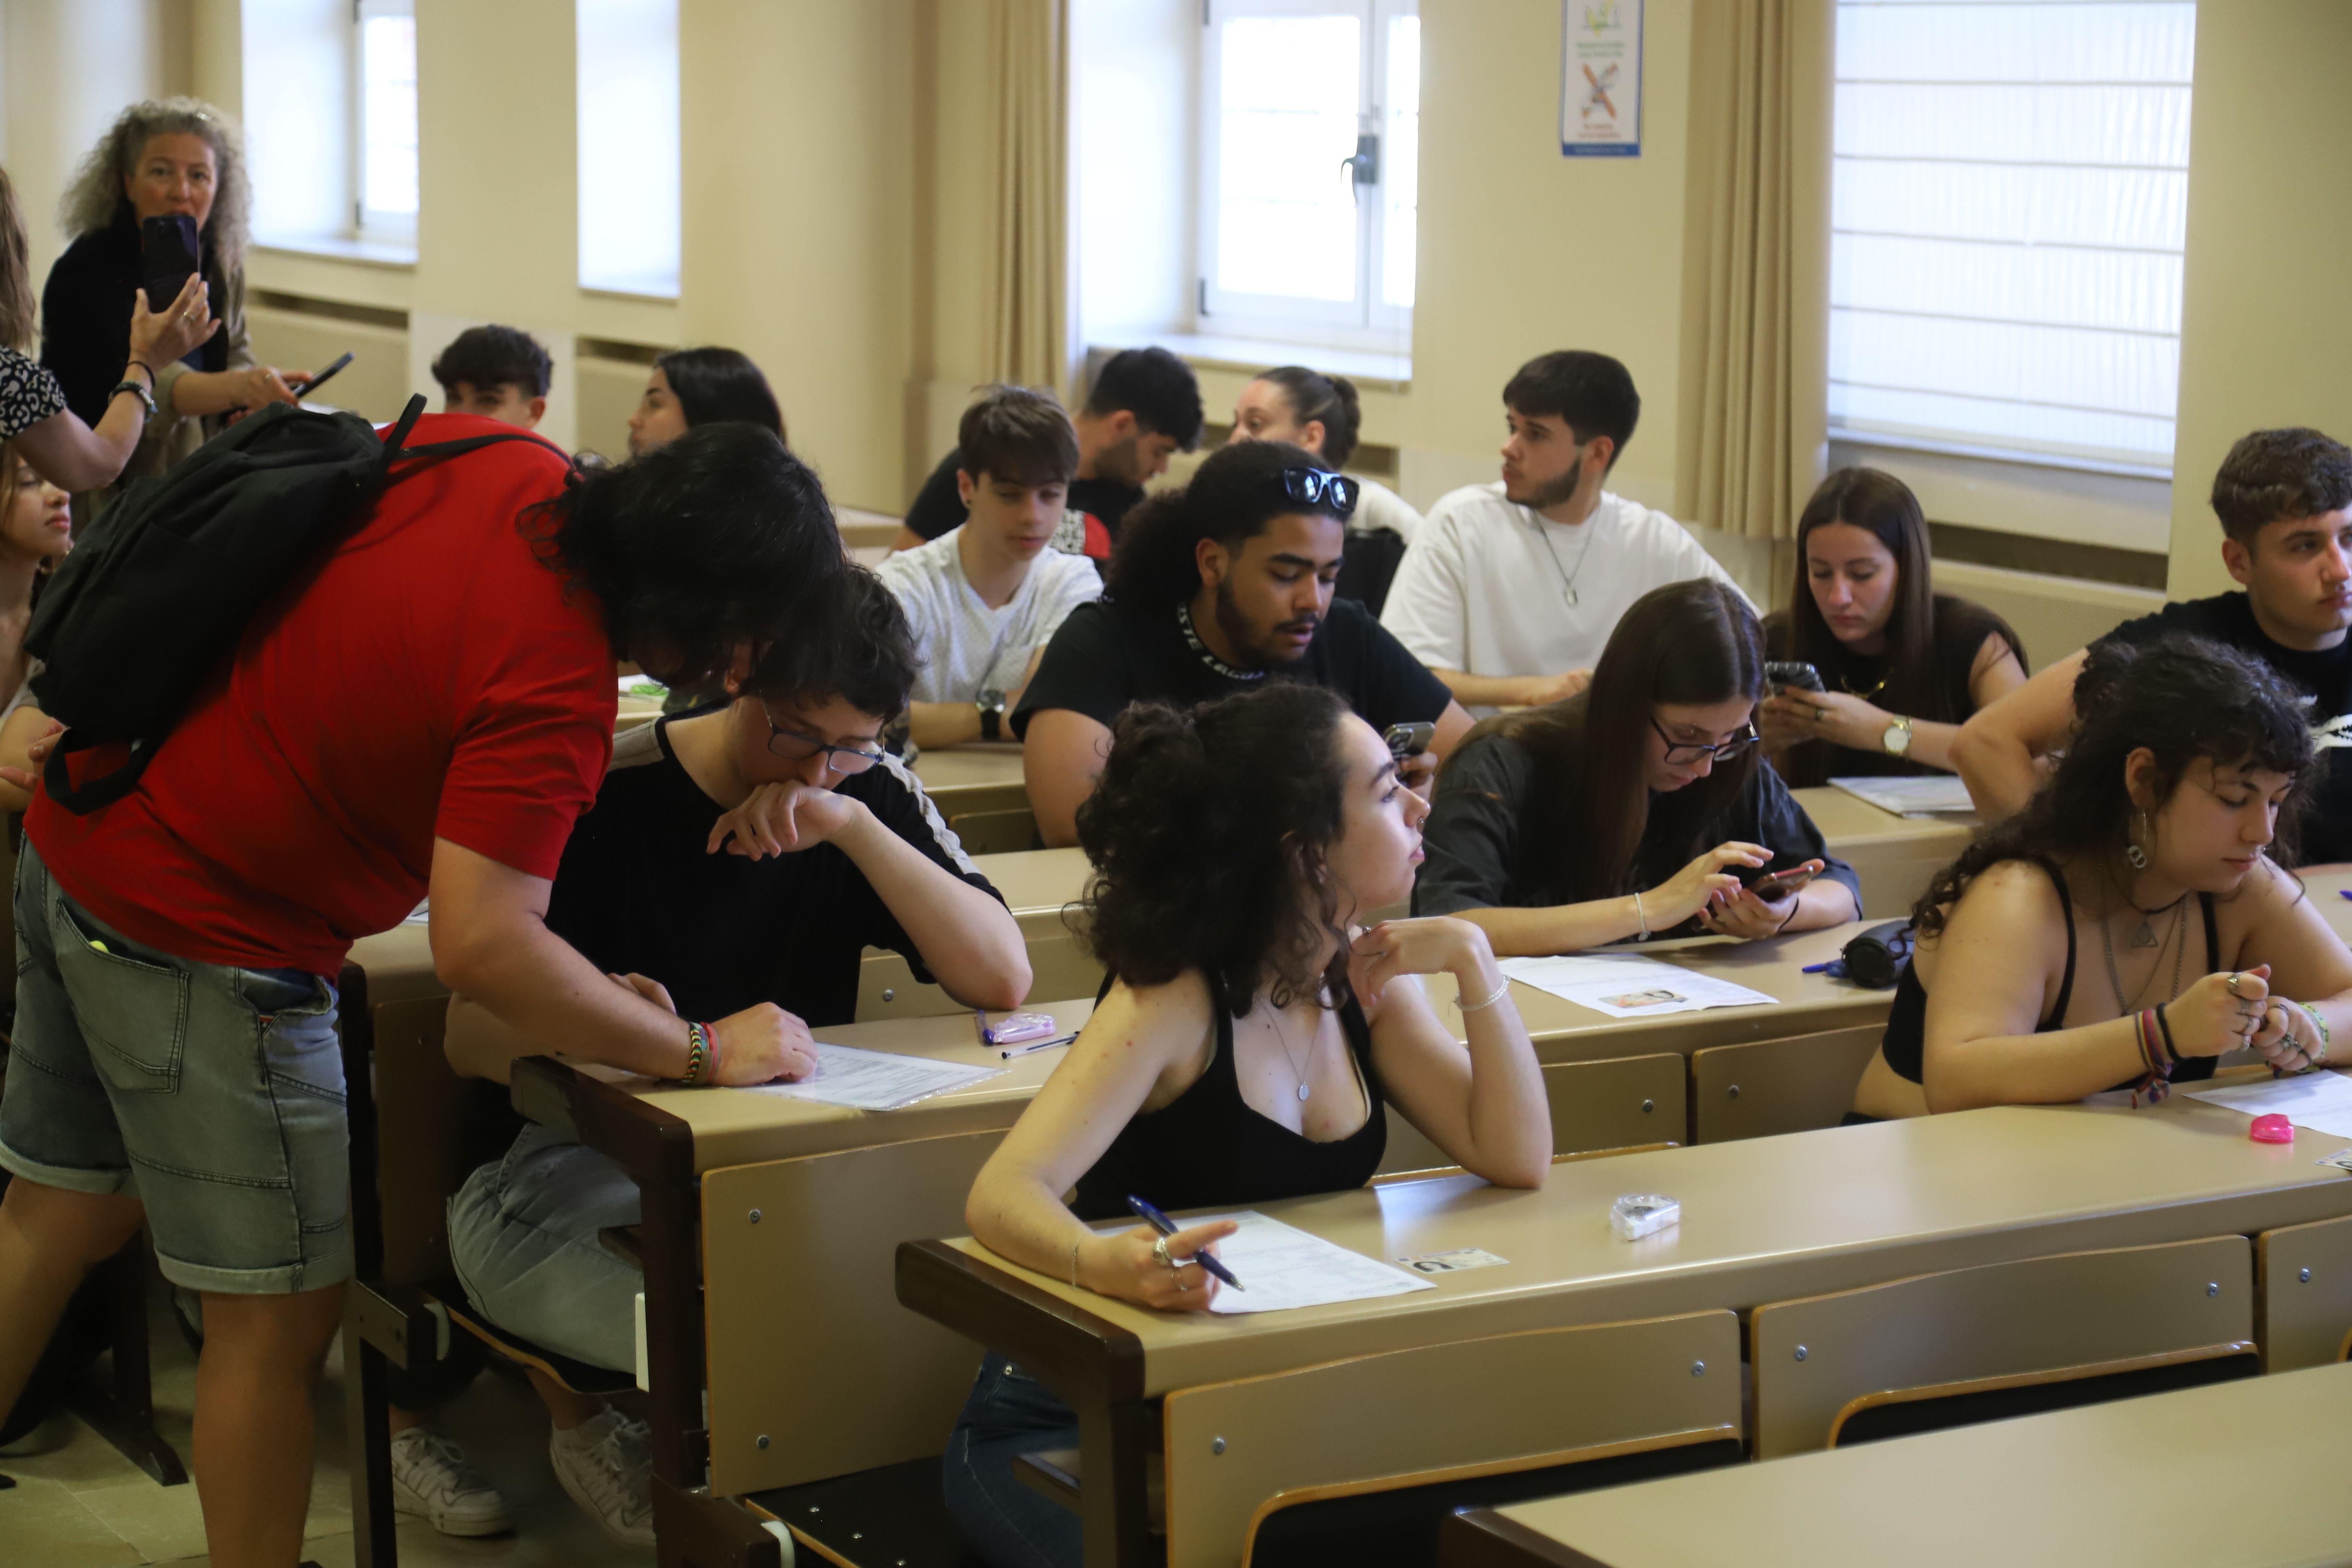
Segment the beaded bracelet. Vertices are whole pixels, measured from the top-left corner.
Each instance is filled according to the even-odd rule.
[[[686,1072],[679,1081],[687,1087],[703,1087],[714,1080],[718,1070],[718,1050],[716,1038],[708,1025],[691,1022],[687,1025],[688,1032],[688,1054]]]
[[[1505,976],[1492,993],[1480,1001],[1473,1002],[1465,1002],[1457,995],[1455,1003],[1458,1011],[1465,1015],[1490,1007],[1504,998],[1507,993],[1510,984],[1509,976]]]
[[[2319,1049],[2315,1054],[2306,1051],[2307,1058],[2315,1065],[2324,1065],[2328,1061],[2332,1046],[2329,1027],[2324,1016],[2310,1004],[2294,1001],[2293,1005],[2300,1008],[2311,1020],[2318,1035]]]

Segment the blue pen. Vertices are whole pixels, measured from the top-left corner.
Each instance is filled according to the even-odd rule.
[[[1127,1200],[1130,1209],[1163,1237],[1175,1235],[1180,1228],[1173,1221],[1150,1203],[1131,1194]],[[1238,1290],[1246,1289],[1218,1259],[1204,1251],[1192,1258],[1218,1279]]]
[[[2347,900],[2352,900],[2352,889],[2339,889],[2339,896]]]

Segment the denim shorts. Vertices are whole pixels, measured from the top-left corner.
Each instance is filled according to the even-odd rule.
[[[27,839],[20,852],[15,898],[18,968],[16,1027],[0,1114],[0,1164],[18,1177],[67,1191],[140,1198],[164,1276],[194,1289],[244,1294],[290,1294],[336,1284],[352,1272],[348,1217],[348,1134],[333,986],[299,970],[250,970],[184,960],[127,940],[69,900]]]

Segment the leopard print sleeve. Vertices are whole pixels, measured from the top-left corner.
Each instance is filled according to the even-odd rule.
[[[0,440],[11,439],[26,429],[66,409],[65,395],[52,372],[15,350],[0,347]]]

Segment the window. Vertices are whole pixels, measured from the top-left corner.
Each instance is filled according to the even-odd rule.
[[[677,0],[578,0],[576,14],[579,213],[579,282],[585,288],[677,298],[681,256],[679,45]]]
[[[1202,330],[1232,335],[1300,340],[1342,348],[1397,348],[1410,342],[1414,269],[1420,48],[1415,0],[1207,0],[1204,10],[1199,312]]]
[[[355,9],[356,147],[358,152],[356,226],[360,238],[414,242],[419,203],[417,79],[414,0],[358,0]]]
[[[1837,18],[1829,410],[1833,431],[2168,468],[2173,451],[2195,16],[2194,4],[1950,3],[1947,0],[1840,0]]]

